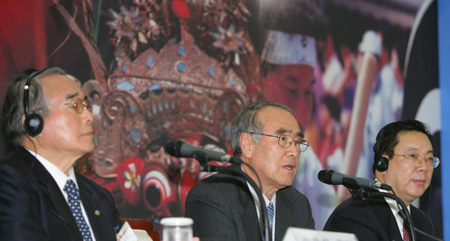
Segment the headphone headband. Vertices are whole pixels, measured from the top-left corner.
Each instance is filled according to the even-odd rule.
[[[25,116],[24,127],[27,134],[33,137],[38,135],[42,130],[43,128],[43,119],[41,115],[37,113],[30,113],[29,110],[30,106],[29,101],[29,91],[31,84],[32,79],[41,73],[42,72],[36,70],[29,75],[24,85],[23,100],[24,114]]]

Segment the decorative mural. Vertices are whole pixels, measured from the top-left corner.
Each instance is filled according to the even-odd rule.
[[[213,1],[191,2],[189,6],[184,0],[169,1],[131,1],[122,3],[118,12],[110,9],[111,21],[106,22],[114,49],[115,65],[110,74],[106,74],[101,59],[91,42],[86,41],[83,45],[89,54],[93,69],[97,71],[95,79],[83,83],[83,90],[94,102],[96,149],[94,154],[78,164],[77,168],[113,193],[122,216],[146,218],[156,221],[165,216],[182,216],[184,212],[184,203],[187,193],[194,184],[211,173],[204,172],[201,164],[191,159],[171,157],[164,152],[164,143],[170,139],[181,139],[202,147],[227,152],[231,152],[231,121],[243,105],[248,102],[252,94],[250,88],[258,85],[257,58],[245,26],[250,13],[241,1],[225,1],[219,4]],[[59,4],[58,9],[73,31],[77,31],[77,27]],[[80,33],[82,38],[88,38],[87,34]]]
[[[352,175],[371,178],[373,135],[386,123],[405,118],[404,97],[409,95],[404,87],[408,40],[421,4],[416,1],[398,0],[381,1],[373,0],[360,1],[356,5],[354,0],[144,0],[18,0],[3,3],[0,12],[0,57],[6,64],[0,66],[0,73],[12,75],[27,67],[44,68],[48,66],[59,66],[79,78],[84,92],[93,102],[96,150],[93,154],[78,161],[76,169],[110,191],[114,196],[122,217],[142,218],[151,220],[157,225],[162,217],[184,215],[184,202],[189,189],[201,179],[213,174],[206,169],[206,165],[190,158],[175,158],[165,153],[163,144],[172,139],[184,140],[200,147],[232,154],[230,135],[232,119],[246,103],[257,100],[272,100],[286,105],[292,108],[310,146],[301,157],[294,185],[310,199],[317,229],[321,229],[327,217],[348,191],[320,183],[317,179],[317,172],[322,169],[332,169]],[[364,52],[369,52],[376,56],[372,63],[364,62]],[[0,89],[8,81],[0,79]],[[212,161],[212,165],[228,165]]]

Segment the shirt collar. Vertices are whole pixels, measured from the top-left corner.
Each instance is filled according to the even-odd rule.
[[[260,206],[260,201],[257,194],[255,189],[252,187],[248,181],[246,181],[250,192],[255,202],[255,204],[257,208],[258,211]],[[265,204],[266,208],[268,206],[270,202],[272,202],[275,209],[276,201],[276,192],[272,197],[270,201],[263,192],[262,194]],[[241,165],[241,169],[245,174],[245,170],[244,170]]]
[[[397,213],[401,210],[399,204],[398,206],[396,200],[390,198],[384,197],[384,198],[393,212]],[[383,189],[379,189],[379,192],[387,193],[389,192]],[[408,205],[407,208],[410,213],[410,205]],[[380,181],[376,178],[373,180],[378,181]]]
[[[70,168],[67,175],[54,164],[48,160],[37,153],[29,149],[25,149],[28,151],[39,161],[50,174],[57,184],[60,189],[63,190],[66,183],[69,179],[73,180],[78,189],[78,185],[76,181],[75,173],[72,166],[71,168]]]

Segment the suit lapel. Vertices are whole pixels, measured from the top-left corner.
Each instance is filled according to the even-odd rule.
[[[100,211],[95,205],[95,201],[93,200],[98,200],[97,194],[91,189],[89,185],[86,184],[84,180],[77,175],[77,182],[79,186],[80,190],[80,194],[83,205],[84,208],[88,217],[90,225],[95,236],[96,240],[99,240],[99,237],[105,237],[102,235],[98,233],[105,229],[102,227],[101,217],[102,213]]]
[[[413,219],[414,227],[431,235],[434,236],[438,237],[439,236],[439,232],[436,228],[436,227],[431,218],[432,217],[426,216],[428,215],[417,208],[411,205],[410,207],[411,213],[411,218]],[[419,232],[415,232],[417,240],[428,239],[430,239]]]
[[[245,241],[246,240],[260,240],[262,239],[260,230],[259,226],[259,222],[254,201],[249,189],[248,188],[246,180],[242,177],[239,177],[240,180],[238,184],[243,186],[239,187],[235,187],[237,188],[239,203],[243,211],[241,218],[241,220],[246,237]],[[230,167],[240,171],[240,165],[234,165]]]
[[[245,240],[261,240],[260,230],[256,210],[253,199],[247,199],[246,201],[242,202],[244,211],[242,217],[242,221],[247,239]]]
[[[383,230],[384,233],[388,235],[389,240],[402,240],[402,236],[401,235],[395,218],[389,206],[384,199],[383,197],[371,202],[375,202],[375,203],[371,205],[376,216],[378,220],[378,224],[380,225]]]
[[[68,206],[66,201],[59,188],[55,181],[50,174],[38,160],[28,152],[29,151],[24,150],[26,153],[24,157],[25,163],[29,166],[31,171],[36,179],[40,185],[42,192],[46,194],[49,197],[51,206],[49,207],[54,213],[59,218],[66,224],[68,224],[64,226],[66,234],[73,234],[76,238],[76,240],[82,240],[79,230],[72,213]]]
[[[296,217],[291,216],[294,212],[293,210],[294,204],[290,198],[281,191],[278,191],[277,194],[276,206],[275,231],[275,241],[278,241],[282,239],[285,231],[286,231],[290,223],[292,223],[292,219]]]

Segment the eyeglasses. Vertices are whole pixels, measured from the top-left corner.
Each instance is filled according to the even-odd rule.
[[[271,137],[278,138],[278,143],[281,147],[288,148],[290,147],[292,143],[294,143],[298,151],[302,152],[306,151],[309,146],[309,143],[305,140],[302,139],[298,140],[294,140],[291,136],[283,134],[279,135],[280,136],[266,134],[262,133],[249,132],[247,133],[253,134],[266,136]]]
[[[89,100],[86,95],[84,98],[85,99],[79,98],[73,101],[56,105],[49,106],[46,108],[53,108],[63,106],[70,106],[74,109],[77,114],[81,114],[84,111],[85,107],[88,111],[92,112],[92,104],[90,100]]]
[[[440,159],[437,157],[432,156],[426,157],[422,156],[424,155],[416,154],[395,154],[393,155],[404,157],[407,162],[412,165],[419,164],[420,164],[422,160],[426,165],[431,166],[434,168],[438,167],[440,163]]]

